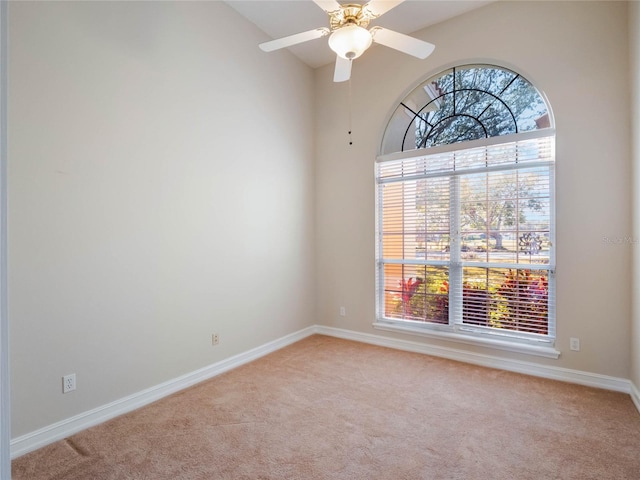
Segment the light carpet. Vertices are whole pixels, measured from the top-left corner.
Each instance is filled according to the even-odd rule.
[[[400,351],[318,335],[314,335],[265,357],[159,401],[21,457],[13,461],[13,480],[115,479],[224,479],[235,480],[298,479],[302,480],[329,479],[395,480],[434,479],[486,480],[543,479],[640,479],[640,416],[628,395],[465,364],[420,354]]]

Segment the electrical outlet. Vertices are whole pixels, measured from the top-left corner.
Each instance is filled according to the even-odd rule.
[[[215,346],[219,344],[219,334],[213,332],[211,340],[212,341],[212,345]]]
[[[68,375],[62,377],[63,387],[63,393],[68,393],[72,391],[76,390],[76,373]]]
[[[571,339],[570,337],[570,350],[575,351],[580,351],[580,342],[579,338],[572,337]]]
[[[345,317],[346,315],[346,308],[343,306],[341,306],[339,310],[339,312],[340,316]]]

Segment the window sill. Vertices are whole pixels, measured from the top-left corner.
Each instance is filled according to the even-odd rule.
[[[481,336],[473,336],[462,333],[433,330],[411,325],[402,325],[397,323],[378,321],[373,323],[373,327],[380,330],[423,336],[460,343],[471,345],[491,348],[524,354],[557,359],[562,353],[551,346],[545,346],[526,343],[521,343],[495,338],[491,338],[489,334]]]

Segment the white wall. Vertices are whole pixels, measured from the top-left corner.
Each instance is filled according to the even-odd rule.
[[[9,305],[12,382],[12,435],[16,437],[208,365],[315,323],[313,136],[313,72],[285,51],[266,55],[256,45],[268,38],[222,2],[14,2],[9,5]],[[68,395],[61,394],[61,376],[76,372],[78,390]],[[211,346],[211,333],[220,333],[220,346]]]
[[[632,99],[630,103],[632,114],[631,128],[632,134],[633,193],[634,260],[633,267],[633,292],[632,345],[631,378],[636,387],[640,389],[640,243],[640,194],[640,3],[635,1],[629,3],[629,23],[630,67],[630,82]]]
[[[353,65],[353,146],[347,145],[347,84],[332,84],[332,65],[316,71],[317,91],[317,162],[318,320],[326,325],[402,338],[411,338],[372,330],[375,315],[374,268],[374,161],[389,114],[407,91],[429,76],[455,64],[480,61],[511,67],[526,77],[548,96],[557,122],[557,348],[563,353],[557,361],[415,337],[411,340],[614,376],[629,379],[630,366],[631,245],[603,243],[603,237],[627,239],[632,233],[630,223],[631,180],[629,159],[627,5],[623,2],[506,2],[492,4],[414,34],[437,45],[433,56],[421,61],[382,47],[374,47]],[[581,338],[581,352],[569,351],[569,337]],[[347,317],[338,316],[340,305],[346,306]]]

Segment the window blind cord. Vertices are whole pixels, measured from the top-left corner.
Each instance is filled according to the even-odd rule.
[[[348,84],[348,127],[349,145],[353,145],[352,138],[352,86],[351,77],[349,77]]]

